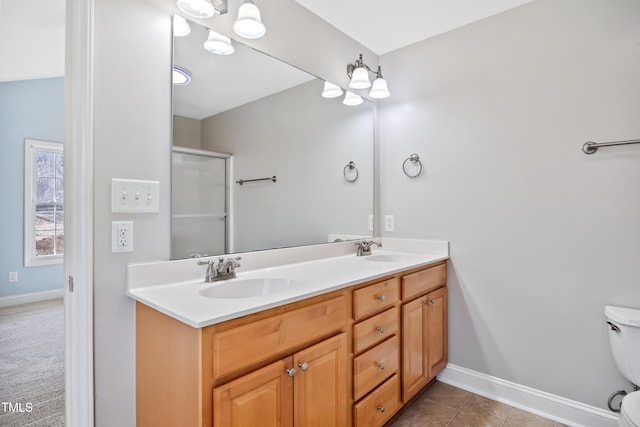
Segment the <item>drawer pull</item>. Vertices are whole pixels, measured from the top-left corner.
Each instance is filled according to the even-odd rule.
[[[377,299],[382,302],[385,301],[385,295],[383,294],[376,296],[376,300]]]
[[[295,376],[296,372],[297,371],[293,368],[291,368],[286,370],[286,373],[291,377]]]
[[[384,333],[385,330],[384,327],[380,326],[381,327],[378,327],[375,329],[381,333]]]
[[[298,365],[301,369],[302,371],[306,371],[308,368],[308,364],[305,362],[301,362],[303,363],[299,363]]]
[[[378,405],[377,408],[378,411],[382,413],[386,412],[385,411],[385,407],[382,405]]]
[[[377,367],[381,369],[382,370],[386,369],[385,368],[385,367],[384,363],[380,362],[378,362],[377,365]]]

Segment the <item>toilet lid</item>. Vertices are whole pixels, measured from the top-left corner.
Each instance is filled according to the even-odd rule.
[[[624,397],[622,401],[621,416],[624,415],[625,419],[632,422],[632,425],[640,425],[640,392],[632,392]]]

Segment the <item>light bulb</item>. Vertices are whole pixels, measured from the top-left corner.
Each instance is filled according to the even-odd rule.
[[[239,7],[238,16],[233,26],[234,31],[241,37],[249,39],[256,39],[262,37],[266,32],[266,27],[262,22],[260,12],[257,6],[251,1],[246,1]]]
[[[201,18],[208,18],[214,15],[214,7],[209,0],[177,0],[177,5],[180,10],[187,15],[192,17]]]
[[[343,90],[339,87],[331,82],[325,81],[324,84],[323,92],[322,93],[322,97],[327,98],[335,98],[340,96],[343,94]]]
[[[204,43],[204,48],[208,51],[216,54],[223,55],[228,55],[234,52],[234,49],[232,44],[230,38],[220,34],[210,29],[209,31],[208,39]]]
[[[381,99],[390,96],[390,92],[388,91],[386,79],[379,77],[374,80],[371,90],[369,94],[370,97],[376,99]]]
[[[344,105],[353,106],[362,104],[363,100],[360,96],[350,91],[347,91],[344,98],[343,103]]]
[[[185,18],[179,15],[175,14],[173,17],[173,33],[174,37],[181,37],[185,36],[189,34],[191,30],[191,28]]]
[[[349,87],[355,89],[362,89],[371,87],[371,83],[369,79],[367,70],[363,66],[359,66],[353,70],[352,78],[349,84]]]

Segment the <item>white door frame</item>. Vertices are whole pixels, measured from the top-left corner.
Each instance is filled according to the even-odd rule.
[[[94,427],[93,293],[93,5],[93,0],[66,0],[65,43],[66,52],[65,73],[65,136],[64,153],[65,175],[65,254],[64,258],[65,296],[65,400],[67,427]]]

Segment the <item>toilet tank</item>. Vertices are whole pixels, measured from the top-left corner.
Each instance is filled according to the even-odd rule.
[[[640,309],[634,309],[610,306],[606,306],[604,312],[607,319],[611,324],[609,330],[609,338],[612,352],[617,366],[620,371],[625,378],[635,385],[640,385]]]

